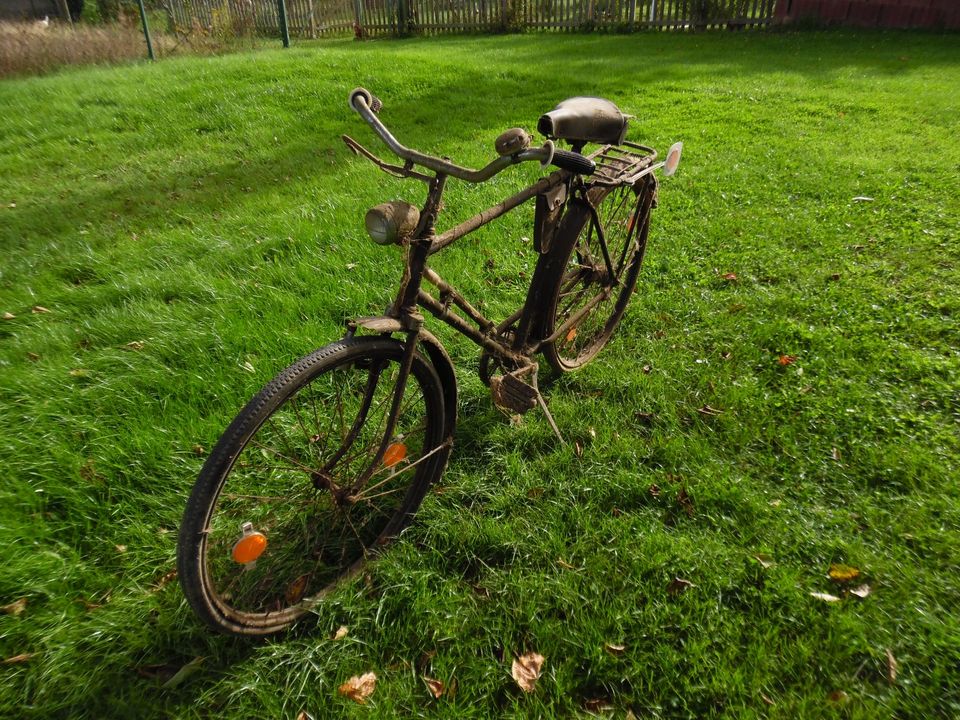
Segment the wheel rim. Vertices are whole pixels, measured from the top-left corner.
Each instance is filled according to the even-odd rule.
[[[612,274],[608,268],[595,223],[590,213],[585,211],[586,216],[565,267],[553,305],[550,327],[558,329],[581,312],[586,313],[552,343],[556,363],[564,369],[574,369],[586,363],[601,349],[619,321],[627,302],[643,251],[641,227],[642,221],[638,214],[642,206],[634,189],[628,186],[620,186],[603,195],[597,205],[597,216],[604,233]]]
[[[360,568],[365,558],[400,529],[420,478],[437,454],[440,423],[415,369],[408,379],[395,428],[381,459],[375,462],[384,435],[401,358],[396,354],[345,361],[320,373],[286,399],[252,432],[231,464],[206,521],[202,545],[204,585],[212,602],[226,618],[248,627],[285,626]],[[266,548],[253,564],[238,562],[233,554],[246,529],[266,536]]]

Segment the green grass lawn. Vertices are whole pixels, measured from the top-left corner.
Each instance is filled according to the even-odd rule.
[[[7,717],[296,717],[570,717],[608,706],[613,717],[960,717],[960,249],[960,38],[925,34],[748,34],[734,35],[528,36],[321,44],[216,58],[193,58],[0,82],[0,312],[15,316],[0,322],[0,457],[7,478],[0,489],[0,605],[25,600],[0,616],[0,715]],[[392,198],[421,201],[421,185],[388,178],[341,146],[344,131],[382,151],[345,100],[358,84],[384,98],[382,117],[406,144],[476,166],[492,158],[495,135],[514,124],[533,129],[538,115],[571,94],[602,94],[636,116],[629,138],[664,149],[676,139],[686,142],[680,174],[663,184],[639,290],[615,340],[592,366],[549,385],[549,403],[570,444],[560,447],[542,416],[532,412],[515,428],[493,407],[475,372],[477,350],[432,321],[459,368],[461,422],[449,470],[398,543],[288,636],[259,644],[215,636],[198,625],[172,576],[178,520],[204,455],[245,400],[292,360],[340,336],[345,318],[382,311],[399,278],[399,254],[371,243],[361,228],[365,208]],[[441,273],[500,318],[520,302],[533,264],[529,211],[457,244],[436,261]],[[450,182],[445,226],[517,190],[540,172],[526,165],[479,187]],[[530,650],[547,657],[536,692],[525,696],[510,678],[511,659]],[[380,679],[365,708],[337,694],[339,684],[370,670]],[[857,567],[862,575],[844,587],[827,578],[834,562]],[[438,678],[457,691],[435,700],[421,677]],[[179,668],[198,658],[194,673],[163,686]],[[675,577],[694,585],[671,593]],[[827,604],[814,591],[843,597]]]

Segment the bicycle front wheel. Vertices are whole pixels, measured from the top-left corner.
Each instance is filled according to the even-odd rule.
[[[550,365],[559,372],[569,372],[584,366],[604,347],[622,318],[637,281],[645,249],[655,182],[645,179],[636,186],[594,187],[587,192],[587,199],[597,214],[585,203],[573,204],[562,221],[554,249],[544,258],[543,279],[544,297],[549,298],[541,337],[554,338],[544,346],[543,352]]]
[[[340,583],[357,573],[366,559],[402,530],[445,465],[450,449],[443,436],[445,412],[441,382],[428,360],[416,352],[398,409],[396,424],[389,436],[386,431],[402,364],[403,344],[383,338],[346,339],[324,347],[287,368],[246,405],[219,440],[196,481],[179,530],[178,575],[189,604],[203,621],[219,631],[240,635],[267,635],[286,629]]]

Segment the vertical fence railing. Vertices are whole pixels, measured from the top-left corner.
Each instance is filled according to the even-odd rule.
[[[286,25],[290,35],[300,38],[353,35],[375,37],[415,34],[429,35],[530,29],[550,31],[580,31],[595,28],[623,31],[655,29],[677,31],[693,31],[724,28],[732,30],[763,27],[773,22],[777,0],[286,0]],[[227,25],[248,28],[257,35],[279,37],[282,32],[278,0],[165,0],[164,6],[172,24],[186,30],[213,32]]]

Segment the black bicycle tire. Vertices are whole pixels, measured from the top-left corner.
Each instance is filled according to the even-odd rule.
[[[399,341],[387,338],[364,337],[344,339],[330,344],[297,361],[280,373],[246,404],[224,432],[205,463],[194,485],[183,516],[178,541],[178,578],[188,603],[200,619],[209,627],[227,634],[249,636],[264,636],[283,631],[303,616],[333,588],[342,581],[343,575],[297,608],[270,616],[271,612],[258,617],[231,609],[209,585],[206,575],[206,529],[211,520],[219,496],[237,459],[262,426],[291,397],[329,370],[375,356],[399,361],[404,348]],[[444,446],[444,395],[441,381],[429,361],[418,352],[414,356],[409,382],[418,382],[423,395],[427,418],[421,457],[428,457],[417,469],[399,509],[387,523],[377,541],[377,546],[397,535],[409,522],[432,484],[438,480],[445,467],[450,448]]]
[[[572,202],[559,225],[556,239],[550,252],[541,259],[540,296],[546,302],[541,318],[541,338],[549,338],[563,322],[558,322],[556,315],[566,270],[580,238],[590,225],[592,214],[586,202]],[[563,357],[560,345],[562,337],[545,344],[541,349],[546,360],[557,373],[566,373],[580,369],[590,362],[609,341],[622,319],[637,282],[645,250],[646,227],[651,219],[648,211],[642,219],[644,225],[636,229],[635,236],[638,240],[638,248],[624,267],[622,275],[624,279],[613,307],[602,328],[573,359]],[[615,190],[622,189],[635,191],[634,213],[638,204],[644,201],[643,193],[655,191],[644,179],[643,184],[629,190],[621,186],[595,186],[588,191],[588,197],[602,217],[602,203],[614,195]]]

